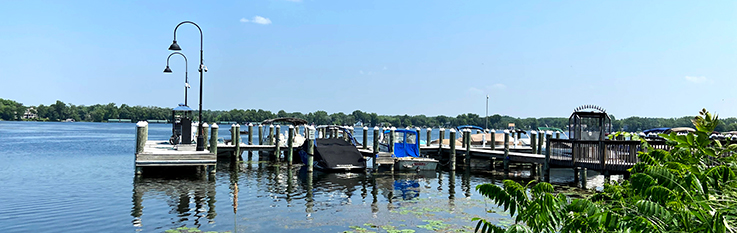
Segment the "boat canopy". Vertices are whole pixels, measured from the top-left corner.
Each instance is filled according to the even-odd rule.
[[[672,128],[664,127],[660,127],[662,128],[654,128],[646,130],[643,131],[644,134],[648,134],[653,133],[657,134],[662,133]]]
[[[185,105],[182,103],[180,103],[177,107],[172,110],[175,111],[193,111],[193,109],[192,109],[186,105]]]
[[[275,122],[286,122],[295,125],[304,125],[308,123],[307,121],[299,118],[283,117],[282,118],[278,118],[265,120],[261,123],[264,124],[271,124]]]
[[[419,157],[419,150],[417,142],[419,141],[419,136],[415,130],[399,129],[394,131],[394,157]],[[387,134],[391,133],[391,130],[387,130],[383,133]],[[385,136],[387,142],[389,137]]]
[[[484,129],[478,126],[470,125],[460,125],[462,126],[458,126],[457,125],[456,130],[460,131],[464,129],[474,129],[484,131]]]

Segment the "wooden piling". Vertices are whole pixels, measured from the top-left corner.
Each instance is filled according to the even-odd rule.
[[[363,130],[362,134],[363,138],[362,143],[363,141],[363,147],[362,147],[364,150],[368,149],[368,144],[367,146],[368,140],[368,127],[365,126],[361,129]]]
[[[545,132],[546,131],[540,131],[538,140],[537,149],[537,154],[542,154],[542,147],[544,142]]]
[[[377,168],[377,161],[379,149],[379,134],[380,136],[379,127],[377,126],[375,126],[373,130],[373,151],[372,151],[374,155],[372,159],[373,161],[373,168],[376,172]]]
[[[443,142],[445,133],[445,129],[441,127],[440,129],[439,127],[439,146],[438,155],[442,155],[443,146]]]
[[[505,174],[508,174],[509,172],[509,131],[505,130],[504,133],[504,158],[503,162],[504,166],[504,170]]]
[[[258,127],[258,131],[259,145],[263,145],[264,140],[263,139],[263,125],[259,124]]]
[[[140,121],[135,125],[137,126],[136,137],[136,154],[141,153],[145,150],[144,149],[148,136],[148,122],[144,121]]]
[[[210,147],[209,151],[214,154],[217,155],[217,151],[218,147],[217,146],[217,142],[219,126],[215,123],[213,123],[210,127]]]
[[[470,167],[471,155],[471,130],[469,129],[465,131],[466,138],[465,141],[466,147],[465,145],[466,150],[464,162],[466,167]]]
[[[310,126],[307,126],[305,130],[308,135],[306,143],[308,143],[308,148],[307,152],[308,156],[308,168],[308,172],[312,172],[314,168],[313,169],[314,159],[314,143],[315,139],[314,134],[314,128]],[[312,135],[309,134],[312,133]]]
[[[415,142],[417,146],[417,150],[419,153],[420,149],[420,145],[421,147],[420,141],[421,129],[418,127],[415,128],[415,129],[417,137],[417,141]]]
[[[250,123],[248,125],[248,145],[253,145],[253,125],[254,124]]]
[[[287,156],[287,160],[288,166],[291,166],[293,162],[293,141],[295,133],[295,128],[293,125],[289,125],[288,134],[288,140],[287,142],[288,146],[288,150],[286,156]]]
[[[578,171],[580,171],[580,175],[581,187],[584,189],[586,189],[587,185],[587,168],[582,168]]]
[[[495,136],[496,130],[492,129],[490,133],[490,138],[491,136],[490,140],[491,146],[490,146],[492,150],[495,150],[496,146],[495,145],[495,141],[496,137]]]
[[[209,129],[209,125],[207,123],[203,123],[202,127],[203,133],[203,140],[204,148],[208,148],[209,140],[208,141]]]
[[[275,128],[274,136],[275,148],[274,157],[275,155],[275,161],[280,161],[281,156],[280,139],[280,125],[276,125]]]
[[[269,125],[269,130],[268,134],[267,139],[268,140],[267,145],[273,145],[274,127],[274,125],[272,124]]]
[[[545,182],[550,182],[550,156],[551,150],[550,146],[551,146],[550,138],[552,137],[552,133],[550,132],[546,132],[546,138],[545,142],[546,148],[544,166],[544,171],[543,173]]]
[[[536,151],[537,145],[537,132],[533,130],[530,133],[530,145],[532,149],[532,154],[537,154],[537,149]]]
[[[241,149],[240,146],[241,142],[240,131],[240,126],[239,124],[235,124],[233,132],[234,134],[233,141],[235,146],[234,149],[234,157],[233,161],[239,161],[241,153]]]
[[[456,146],[455,144],[456,140],[455,139],[456,133],[455,129],[450,129],[449,135],[450,151],[450,157],[449,155],[450,163],[450,169],[451,171],[455,171],[456,163]]]
[[[431,144],[431,136],[432,128],[427,128],[426,131],[426,146],[428,146],[428,148]]]
[[[557,139],[561,138],[560,137],[560,132],[557,132],[556,130],[555,137]]]

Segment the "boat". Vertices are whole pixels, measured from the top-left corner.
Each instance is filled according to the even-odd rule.
[[[308,123],[307,121],[299,118],[284,117],[278,118],[265,120],[260,124],[264,125],[268,125],[276,123],[285,123],[293,125],[294,128],[298,128],[301,125],[307,125]],[[293,147],[298,147],[302,146],[306,139],[303,135],[299,134],[293,134]],[[285,133],[280,133],[277,135],[279,138],[279,144],[283,147],[287,146],[288,140],[288,135]],[[275,143],[275,138],[265,138],[264,140],[270,141],[272,145]]]
[[[313,167],[316,169],[326,172],[352,171],[366,169],[365,160],[356,147],[355,140],[349,132],[347,127],[337,126],[342,131],[344,135],[348,136],[348,140],[341,138],[316,138],[314,144]],[[309,156],[307,152],[309,144],[305,143],[299,147],[298,152],[303,163],[307,165]]]
[[[394,161],[395,169],[402,170],[435,170],[437,167],[438,161],[431,158],[421,157],[419,151],[419,136],[415,130],[399,129],[394,130],[394,139],[391,144],[389,141],[391,130],[385,130],[381,136],[379,147],[379,152],[390,152],[389,146],[393,146],[393,152],[391,156]]]

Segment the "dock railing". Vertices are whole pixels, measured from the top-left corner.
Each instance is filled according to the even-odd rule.
[[[558,166],[571,167],[578,167],[602,171],[625,171],[635,165],[639,160],[637,156],[639,152],[643,150],[640,140],[607,140],[603,141],[589,140],[550,139],[551,143],[551,164]],[[666,141],[654,140],[648,142],[653,148],[658,149],[670,150],[671,148],[664,143]]]

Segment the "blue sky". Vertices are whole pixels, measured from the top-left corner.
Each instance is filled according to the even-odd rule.
[[[184,60],[180,57],[171,57],[172,74],[163,74],[174,28],[180,21],[189,20],[199,23],[204,33],[204,61],[209,70],[204,77],[203,108],[212,110],[255,109],[312,112],[318,110],[349,113],[357,109],[381,114],[442,115],[454,116],[465,113],[485,114],[486,95],[490,96],[489,113],[525,117],[568,116],[575,107],[585,104],[598,104],[618,118],[633,116],[656,117],[677,117],[696,114],[703,107],[724,117],[737,115],[737,1],[366,1],[269,0],[253,1],[5,1],[0,12],[0,98],[12,99],[28,105],[50,104],[58,100],[79,105],[115,103],[120,104],[172,107],[184,100]],[[199,46],[199,32],[192,25],[183,25],[177,33],[178,42],[189,59],[190,106],[197,107]]]

